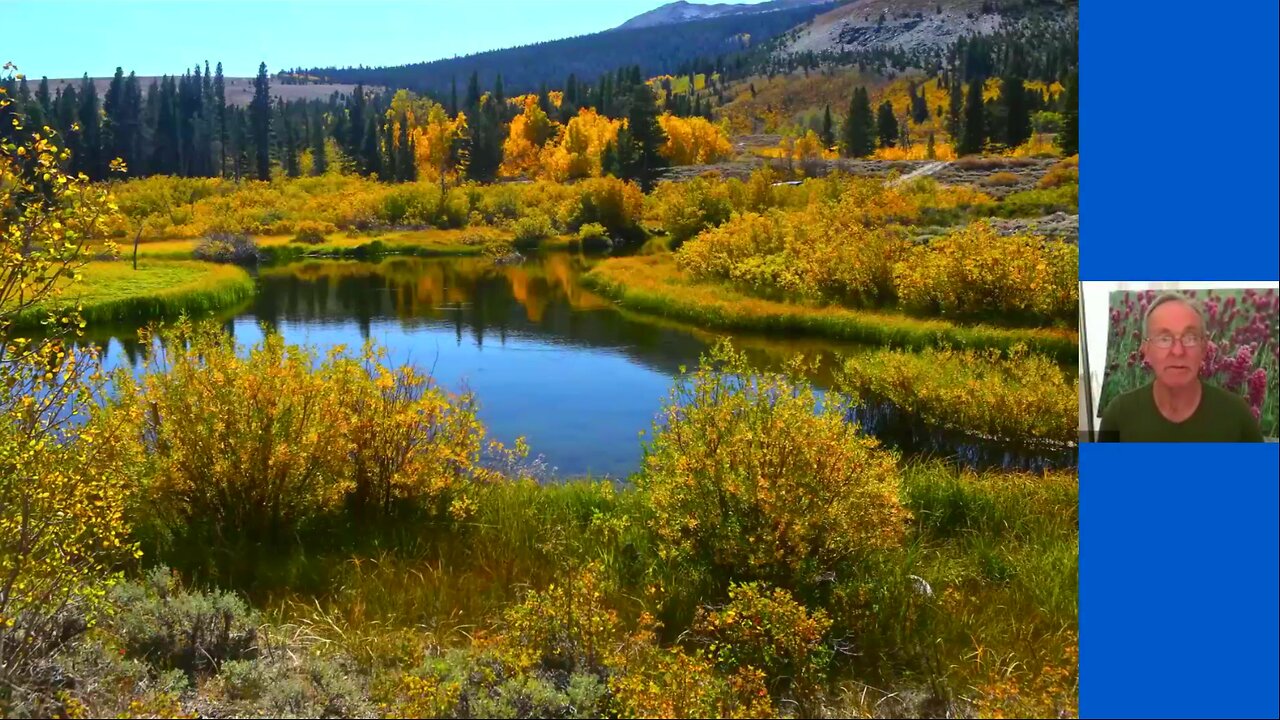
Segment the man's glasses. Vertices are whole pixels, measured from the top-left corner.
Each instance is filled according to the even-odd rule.
[[[1170,334],[1161,334],[1147,339],[1151,344],[1160,349],[1167,350],[1172,348],[1175,340],[1179,341],[1184,348],[1194,348],[1200,346],[1204,341],[1204,337],[1200,333],[1190,332],[1179,336],[1175,336]]]

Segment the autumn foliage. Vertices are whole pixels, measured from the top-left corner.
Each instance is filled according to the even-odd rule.
[[[666,135],[667,141],[660,150],[661,155],[666,158],[674,165],[712,164],[731,157],[733,147],[723,129],[700,117],[691,117],[685,118],[665,113],[659,117],[659,123]]]
[[[742,355],[722,345],[683,383],[676,386],[645,455],[644,471],[636,482],[647,495],[653,512],[652,527],[661,543],[660,554],[698,571],[780,580],[815,575],[870,550],[895,547],[903,539],[909,514],[897,499],[894,456],[846,422],[833,402],[818,411],[813,389],[782,374],[753,374]]]

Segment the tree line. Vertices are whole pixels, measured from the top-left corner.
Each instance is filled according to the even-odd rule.
[[[252,99],[245,108],[226,102],[226,83],[220,62],[211,70],[207,62],[180,75],[154,79],[145,90],[136,74],[118,67],[106,93],[101,96],[89,76],[53,90],[45,77],[33,89],[25,75],[5,78],[6,95],[17,101],[5,109],[4,132],[12,132],[9,116],[24,116],[24,133],[49,128],[68,152],[67,169],[73,174],[82,173],[94,181],[108,179],[113,159],[123,159],[126,177],[157,175],[269,180],[274,173],[296,178],[304,172],[321,175],[337,162],[346,170],[390,182],[416,181],[415,146],[404,116],[393,111],[394,90],[356,87],[349,94],[333,93],[326,99],[285,101],[271,96],[271,78],[264,63],[259,66]],[[608,72],[591,82],[570,74],[559,91],[540,86],[537,102],[546,114],[564,124],[584,107],[608,117],[628,120],[629,127],[607,151],[605,171],[647,183],[663,162],[657,151],[666,140],[658,121],[657,97],[636,65]],[[455,80],[440,101],[450,116],[466,115],[466,130],[453,154],[469,180],[492,181],[498,174],[509,124],[522,109],[509,103],[501,74],[486,88],[475,71],[461,90]]]

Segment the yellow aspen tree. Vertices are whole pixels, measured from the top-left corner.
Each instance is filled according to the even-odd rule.
[[[538,104],[536,95],[523,95],[521,99],[524,111],[513,119],[510,125],[508,137],[503,144],[503,161],[499,173],[508,176],[525,175],[533,176],[538,174],[541,148],[557,136],[560,130],[560,125],[551,120]]]
[[[414,138],[415,161],[420,179],[435,182],[455,181],[464,170],[465,160],[458,154],[458,146],[467,129],[467,117],[460,111],[456,117],[450,118],[444,106],[432,103],[424,122],[412,130]]]
[[[600,176],[602,172],[602,155],[606,144],[615,142],[622,122],[600,115],[592,108],[581,108],[576,116],[569,121],[560,137],[560,143],[545,146],[540,162],[543,176],[557,181]]]
[[[732,155],[732,145],[727,136],[721,128],[703,118],[697,117],[683,118],[664,113],[658,120],[669,140],[659,152],[674,165],[708,164],[726,159]]]

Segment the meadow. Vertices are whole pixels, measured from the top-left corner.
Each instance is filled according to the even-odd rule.
[[[1069,365],[1075,360],[1075,247],[1027,233],[1004,235],[982,220],[1007,201],[975,187],[834,175],[786,185],[768,168],[741,180],[708,177],[652,190],[612,177],[497,184],[384,183],[340,174],[266,182],[158,177],[97,185],[64,172],[55,148],[0,146],[0,206],[24,209],[4,216],[0,290],[34,288],[37,296],[0,294],[0,412],[0,711],[11,717],[375,716],[616,717],[1077,716],[1077,473],[969,469],[952,459],[902,455],[848,421],[853,408],[873,394],[932,424],[1000,438],[1061,441],[1075,417]],[[264,329],[262,340],[241,346],[216,323],[140,321],[237,303],[253,286],[243,268],[189,258],[275,260],[304,256],[458,253],[500,268],[510,249],[575,243],[650,253],[599,261],[588,282],[625,308],[703,326],[848,339],[884,347],[847,366],[842,384],[819,399],[805,357],[791,357],[780,370],[761,371],[725,342],[682,371],[641,442],[644,459],[625,483],[546,477],[524,441],[494,442],[477,416],[478,396],[445,390],[422,367],[393,365],[375,343],[323,352]],[[106,376],[91,349],[73,346],[84,324],[131,319],[140,327],[144,361]],[[39,339],[26,338],[27,305],[59,316]],[[139,268],[115,257],[103,239],[139,240]],[[320,260],[306,271],[333,278],[364,269]],[[50,176],[45,203],[24,202]],[[1051,191],[1074,184],[1066,163]],[[244,246],[246,256],[225,256],[215,244]],[[1028,202],[1007,212],[1023,217],[1043,206]]]

